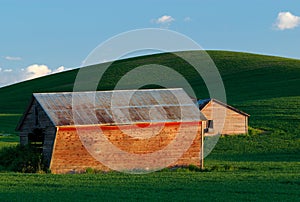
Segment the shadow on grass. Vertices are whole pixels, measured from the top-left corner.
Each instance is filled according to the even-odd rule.
[[[42,173],[45,171],[46,167],[45,167],[43,162],[43,158],[41,154],[36,148],[29,145],[23,146],[19,145],[9,146],[3,147],[0,151],[0,171],[4,171],[10,172],[8,171],[27,173]]]

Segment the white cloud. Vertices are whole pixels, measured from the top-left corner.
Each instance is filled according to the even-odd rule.
[[[159,24],[169,24],[174,21],[176,20],[171,16],[165,15],[164,15],[162,16],[156,20],[156,23]]]
[[[26,80],[48,75],[51,74],[57,73],[69,70],[71,70],[71,68],[66,68],[63,66],[61,66],[53,70],[51,70],[48,66],[44,65],[33,64],[24,69],[19,70],[24,73],[25,71],[25,75],[24,77]]]
[[[10,69],[4,69],[3,72],[12,72],[14,70]]]
[[[7,60],[14,61],[18,61],[23,59],[20,57],[7,56],[3,57]]]
[[[51,73],[52,72],[51,69],[47,68],[49,67],[45,65],[32,64],[34,65],[31,65],[26,68],[26,72],[25,79],[31,79],[47,75]]]
[[[66,70],[68,70],[63,66],[61,66],[59,67],[53,71],[53,73],[57,73],[62,72]]]
[[[192,19],[189,17],[185,17],[184,20],[184,22],[190,22]]]
[[[35,78],[45,76],[51,74],[57,73],[69,70],[72,68],[66,68],[63,66],[61,66],[53,70],[51,70],[48,66],[44,65],[33,64],[33,65],[28,66],[25,70],[23,69],[20,70],[23,72],[25,71],[25,78],[26,80]]]
[[[296,16],[289,12],[280,12],[277,17],[276,24],[275,22],[275,27],[280,30],[291,29],[292,29],[300,25],[300,17]]]
[[[68,70],[72,69],[70,68],[66,68],[63,66],[61,66],[53,70],[52,70],[46,65],[33,64],[33,65],[28,66],[27,68],[15,69],[16,70],[10,69],[6,69],[0,68],[0,87],[6,86],[9,85],[23,81],[33,79],[38,77],[45,76],[50,74],[62,72]]]

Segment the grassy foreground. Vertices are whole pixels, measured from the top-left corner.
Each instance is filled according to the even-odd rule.
[[[166,172],[154,173],[146,175],[130,175],[115,173],[104,174],[64,175],[10,174],[5,173],[0,175],[0,188],[1,192],[0,201],[10,200],[25,201],[59,201],[63,200],[74,201],[98,200],[105,201],[115,201],[126,200],[135,201],[139,200],[146,201],[183,201],[190,200],[197,201],[207,199],[214,201],[271,201],[297,201],[300,196],[299,190],[300,182],[300,173],[295,174],[294,170],[288,171],[288,169],[284,170],[278,169],[262,171],[260,169],[249,171],[235,171],[203,172],[199,173],[191,172]],[[299,169],[299,164],[294,165]]]

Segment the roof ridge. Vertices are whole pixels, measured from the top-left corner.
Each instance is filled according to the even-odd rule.
[[[137,91],[163,91],[180,90],[184,90],[181,88],[163,88],[161,89],[120,89],[112,90],[96,91],[79,91],[75,92],[71,91],[67,92],[49,92],[37,93],[33,93],[33,95],[44,94],[71,94],[76,93],[74,94],[87,93],[93,93],[104,92],[102,93],[109,92],[120,92]]]
[[[238,113],[242,114],[246,116],[250,116],[250,115],[230,105],[226,103],[222,103],[224,102],[218,100],[214,98],[210,98],[206,99],[202,99],[197,101],[197,102],[199,105],[200,110],[204,108],[210,101],[214,101],[221,105],[222,105],[232,110],[237,112]],[[203,101],[205,101],[200,104],[199,101]]]

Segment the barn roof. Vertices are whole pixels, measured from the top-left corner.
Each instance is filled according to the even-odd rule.
[[[77,92],[49,93],[34,93],[33,97],[40,105],[49,117],[55,126],[76,125],[105,124],[127,124],[151,122],[182,122],[206,120],[204,116],[185,92],[182,88],[174,88],[172,89],[159,89],[137,90],[125,90],[103,91]]]
[[[250,116],[250,115],[244,112],[233,107],[218,100],[209,98],[208,99],[204,99],[196,101],[198,102],[199,108],[201,110],[211,101],[213,101],[221,105],[234,111],[245,116]]]

